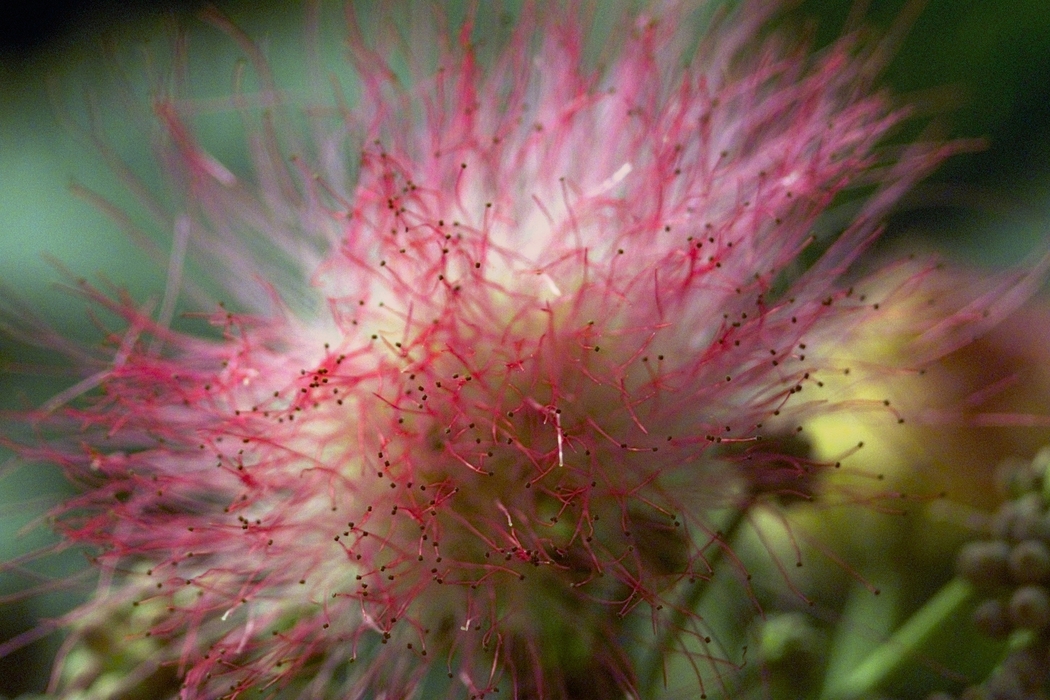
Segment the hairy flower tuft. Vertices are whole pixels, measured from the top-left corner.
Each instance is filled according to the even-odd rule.
[[[951,149],[920,144],[891,159],[875,147],[903,115],[870,89],[871,55],[846,39],[818,57],[756,38],[770,8],[753,4],[708,27],[698,48],[688,3],[669,2],[619,23],[596,61],[586,53],[593,40],[575,3],[526,3],[504,46],[485,46],[472,21],[448,32],[429,14],[405,34],[388,22],[368,33],[349,11],[349,97],[309,111],[316,124],[307,147],[279,119],[285,108],[257,49],[222,17],[213,18],[246,48],[263,91],[229,99],[248,124],[254,171],[237,176],[202,147],[194,132],[195,102],[179,94],[156,93],[154,109],[174,205],[158,212],[161,227],[175,233],[168,292],[157,312],[84,284],[83,293],[124,321],[85,368],[85,380],[28,417],[55,437],[18,446],[23,457],[58,463],[82,489],[53,515],[65,539],[89,548],[105,584],[69,621],[81,643],[116,618],[131,637],[152,639],[136,678],[167,668],[185,700],[286,688],[302,697],[408,697],[445,684],[453,696],[481,697],[498,690],[519,698],[634,697],[645,682],[636,650],[681,638],[660,651],[690,656],[700,685],[724,678],[726,655],[681,591],[711,579],[718,559],[732,558],[724,532],[728,516],[764,499],[810,497],[822,463],[810,455],[802,425],[830,413],[900,412],[824,381],[850,372],[850,345],[913,308],[911,298],[892,289],[874,300],[843,278],[899,194]],[[182,257],[212,272],[227,304],[201,303],[214,333],[183,333],[170,324],[176,296],[204,297],[180,272]],[[820,218],[847,187],[875,184],[875,191],[833,243],[814,236]],[[923,323],[986,322],[972,305],[1002,314],[990,293],[927,310]],[[932,339],[909,371],[955,348],[955,341]],[[924,280],[937,271],[920,265],[907,276]]]

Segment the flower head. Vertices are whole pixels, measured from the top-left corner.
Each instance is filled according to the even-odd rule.
[[[686,4],[672,2],[623,20],[596,61],[587,57],[588,31],[576,4],[526,4],[505,45],[483,61],[471,20],[455,31],[421,29],[397,52],[367,38],[351,12],[349,75],[358,97],[325,110],[307,148],[273,125],[278,95],[252,46],[263,93],[229,100],[249,123],[254,172],[239,178],[204,150],[193,133],[194,101],[158,93],[154,111],[165,136],[159,152],[178,197],[161,219],[175,235],[168,291],[157,313],[85,286],[85,294],[125,320],[84,381],[33,416],[60,434],[21,453],[61,464],[83,489],[54,515],[65,538],[90,548],[106,583],[74,618],[81,629],[118,617],[152,640],[150,663],[175,669],[183,698],[231,697],[290,684],[304,697],[407,697],[441,677],[472,698],[507,687],[514,697],[571,697],[638,692],[637,647],[685,634],[682,653],[700,658],[724,655],[697,614],[681,605],[681,590],[712,578],[714,562],[727,554],[724,516],[771,494],[807,495],[816,463],[804,448],[803,421],[838,410],[885,410],[876,398],[841,405],[822,380],[850,369],[841,349],[873,324],[889,323],[907,301],[888,293],[881,306],[841,280],[900,191],[939,160],[944,149],[916,147],[887,163],[875,146],[902,115],[869,90],[868,55],[846,41],[816,58],[755,37],[768,12],[755,4],[711,26],[696,48]],[[191,335],[170,326],[184,256],[213,271],[226,305],[204,304],[214,332]],[[850,226],[831,244],[814,240],[816,222],[845,188],[874,182],[878,187]],[[931,325],[953,317],[963,302],[935,311]],[[954,347],[932,343],[922,363]]]

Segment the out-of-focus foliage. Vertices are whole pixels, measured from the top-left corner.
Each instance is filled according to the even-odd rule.
[[[899,216],[886,241],[894,241],[894,233],[907,236],[910,242],[918,234],[954,255],[962,255],[977,263],[1002,265],[1017,260],[1045,239],[1050,217],[1050,13],[1042,0],[1010,0],[1003,2],[971,0],[803,0],[789,17],[800,25],[815,18],[817,43],[829,42],[864,6],[863,26],[883,33],[903,24],[907,29],[884,76],[889,87],[904,102],[914,103],[931,137],[982,139],[985,147],[952,158],[910,195],[906,203],[910,210]]]

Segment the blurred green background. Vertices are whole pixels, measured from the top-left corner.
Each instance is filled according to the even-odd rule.
[[[0,294],[12,293],[68,335],[90,337],[84,303],[55,287],[61,276],[43,256],[52,254],[74,275],[113,278],[139,298],[158,293],[164,278],[105,215],[70,191],[74,181],[111,196],[117,204],[134,212],[135,204],[103,159],[62,123],[59,114],[83,120],[92,99],[106,116],[112,147],[139,172],[150,173],[150,151],[135,128],[122,129],[122,115],[112,86],[113,56],[164,55],[165,28],[172,19],[190,29],[195,88],[217,96],[229,89],[238,52],[231,41],[195,17],[201,5],[193,2],[81,2],[4,3],[0,15]],[[919,119],[909,128],[944,138],[985,138],[985,149],[955,157],[903,201],[890,226],[885,243],[936,246],[958,258],[987,266],[1013,263],[1044,243],[1050,227],[1050,13],[1045,0],[928,0],[887,69],[885,82],[902,101],[921,104]],[[41,527],[19,533],[63,493],[56,475],[40,468],[16,469],[7,466],[0,473],[0,561],[43,547],[48,537]],[[303,53],[302,8],[298,2],[214,2],[261,43],[282,74],[294,77]],[[58,360],[0,333],[0,407],[7,409],[37,403],[72,381],[59,370]],[[809,0],[795,4],[781,20],[789,32],[812,32],[818,45],[838,37],[851,14],[863,9],[864,27],[886,32],[902,14],[904,0],[873,1],[865,8],[852,0]],[[0,697],[41,689],[57,639],[47,639],[0,660]],[[60,591],[0,606],[0,642],[69,604],[69,593]],[[12,596],[27,586],[78,568],[81,556],[72,553],[35,564],[34,575],[0,569],[0,596]],[[219,122],[210,136],[219,145],[234,125]]]

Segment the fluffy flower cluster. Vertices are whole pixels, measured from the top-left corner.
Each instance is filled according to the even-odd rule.
[[[264,96],[230,100],[252,125],[253,173],[238,178],[197,144],[191,102],[158,94],[155,111],[167,137],[161,152],[179,202],[164,224],[176,233],[168,292],[156,316],[85,286],[85,293],[127,322],[86,380],[35,416],[59,436],[21,453],[60,464],[83,490],[55,514],[65,538],[90,548],[105,583],[73,620],[136,620],[129,633],[154,640],[137,678],[169,666],[184,699],[228,697],[292,684],[302,697],[406,697],[443,682],[453,695],[567,698],[635,694],[639,684],[634,648],[678,638],[681,652],[710,659],[725,655],[697,615],[681,605],[681,591],[711,578],[714,561],[727,553],[718,515],[773,494],[809,495],[817,463],[805,450],[804,422],[833,411],[893,411],[876,398],[847,402],[823,380],[850,373],[849,339],[895,321],[911,303],[899,286],[840,282],[896,197],[944,154],[923,146],[883,163],[874,146],[902,116],[869,91],[870,57],[844,41],[818,57],[755,38],[768,12],[754,5],[711,27],[696,47],[696,22],[682,2],[623,19],[597,60],[587,58],[588,32],[576,4],[526,4],[506,43],[482,61],[470,20],[457,33],[422,28],[397,58],[350,21],[350,66],[360,95],[301,150],[273,122],[276,95],[256,54]],[[170,328],[183,256],[213,270],[227,303],[205,313],[217,332],[193,335]],[[830,244],[813,236],[818,219],[845,188],[876,184],[853,223]],[[922,326],[982,321],[984,308],[955,302],[935,307]],[[922,363],[956,347],[953,333],[921,338],[922,327],[907,342],[923,345]],[[936,274],[932,267],[914,266],[908,280]]]

